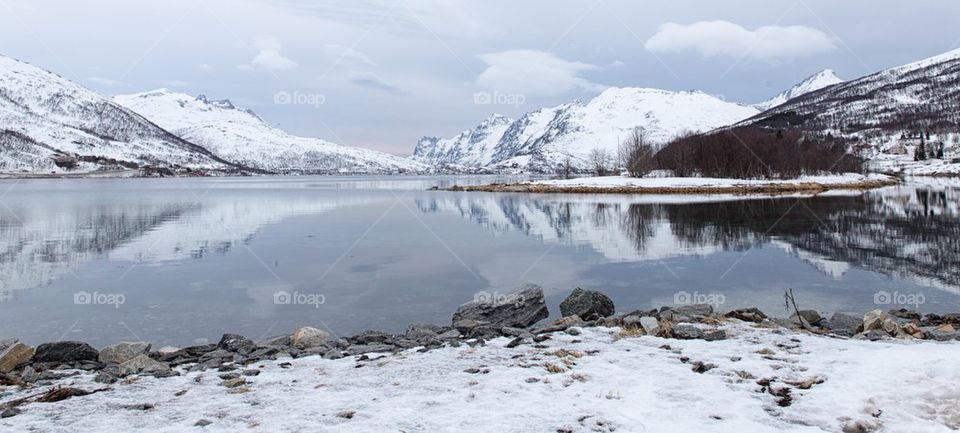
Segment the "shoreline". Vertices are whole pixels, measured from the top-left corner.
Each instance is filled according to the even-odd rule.
[[[659,195],[700,194],[751,195],[817,194],[833,190],[863,191],[897,185],[901,180],[888,176],[878,177],[874,175],[851,181],[807,181],[802,179],[761,181],[751,180],[683,178],[637,178],[609,177],[616,179],[611,182],[604,178],[592,178],[551,181],[528,182],[512,184],[493,184],[474,186],[453,186],[447,191],[518,193],[560,193],[583,194],[638,194]],[[688,182],[691,180],[702,180],[702,182]],[[716,181],[714,186],[709,183]]]
[[[401,417],[410,411],[427,411],[426,425],[408,425],[406,431],[441,431],[466,422],[462,417],[446,418],[430,408],[447,407],[457,411],[490,411],[490,407],[469,404],[481,398],[500,403],[504,393],[514,394],[517,406],[533,409],[559,395],[572,411],[585,398],[598,404],[595,414],[575,414],[561,420],[554,410],[538,429],[594,431],[595,424],[578,429],[579,417],[587,415],[632,432],[637,426],[605,408],[644,393],[652,378],[643,375],[643,369],[664,370],[657,378],[662,393],[680,386],[710,392],[731,392],[761,418],[777,421],[771,410],[804,412],[808,401],[828,394],[811,394],[847,377],[834,370],[844,353],[859,353],[857,362],[881,361],[892,352],[902,353],[903,369],[916,367],[914,356],[929,352],[950,361],[960,355],[960,314],[923,316],[909,310],[867,312],[862,318],[840,314],[827,319],[808,309],[789,319],[773,319],[753,307],[718,313],[710,305],[688,305],[616,314],[613,303],[602,293],[576,289],[561,305],[561,319],[542,324],[548,313],[540,287],[528,285],[497,300],[478,299],[460,306],[448,326],[415,324],[399,335],[371,331],[340,339],[318,329],[305,327],[286,335],[256,341],[226,333],[217,344],[153,350],[148,343],[123,343],[98,350],[79,342],[59,342],[31,348],[11,342],[0,353],[0,386],[0,426],[42,428],[48,416],[74,420],[85,431],[106,431],[128,417],[155,421],[136,424],[144,431],[179,431],[196,426],[233,430],[263,425],[269,431],[296,431],[323,426],[393,432],[407,424],[390,413],[390,405],[416,398],[423,405],[396,411]],[[304,398],[318,404],[314,414],[291,424],[283,421]],[[805,362],[825,363],[795,369],[789,361],[771,369],[770,365],[810,353],[818,354]],[[846,424],[831,414],[833,426],[826,431],[846,431]],[[509,423],[522,423],[528,413],[508,412]],[[960,427],[960,410],[954,418],[937,421],[952,428]],[[438,388],[454,394],[469,393],[452,399],[435,394]],[[888,382],[886,391],[900,396],[905,391]],[[875,422],[872,418],[844,412],[858,422]],[[490,431],[482,421],[464,431]],[[729,420],[733,413],[705,414],[699,423],[716,415]],[[669,417],[652,417],[643,422],[670,423]],[[639,380],[631,388],[617,389],[624,380]],[[903,408],[888,405],[882,409],[895,413]],[[801,343],[816,349],[795,350]],[[21,360],[10,363],[11,351]]]

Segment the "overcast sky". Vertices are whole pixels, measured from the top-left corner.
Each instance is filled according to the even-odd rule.
[[[0,53],[31,62],[108,95],[140,92],[162,87],[194,95],[201,93],[253,109],[269,122],[292,133],[407,155],[421,135],[453,136],[494,112],[516,117],[525,112],[578,99],[588,100],[609,86],[653,87],[674,90],[699,89],[732,101],[752,103],[767,99],[819,70],[832,67],[845,80],[954,49],[960,44],[960,3],[954,0],[922,1],[750,0],[746,1],[674,0],[667,2],[614,0],[550,1],[355,0],[333,1],[283,0],[0,0]]]

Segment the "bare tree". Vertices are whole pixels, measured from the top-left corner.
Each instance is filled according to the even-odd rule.
[[[596,148],[591,151],[590,156],[590,162],[592,165],[597,176],[607,176],[611,174],[610,163],[612,158],[610,154],[606,149]]]
[[[568,155],[560,165],[558,165],[557,174],[561,179],[572,179],[574,172],[572,161]]]
[[[625,142],[621,144],[619,153],[623,156],[626,169],[631,177],[642,177],[646,175],[657,167],[654,147],[648,143],[647,136],[645,130],[641,128],[635,128],[631,134]]]

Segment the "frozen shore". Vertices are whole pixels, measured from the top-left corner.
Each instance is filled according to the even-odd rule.
[[[862,190],[894,185],[899,182],[896,178],[879,174],[848,174],[817,176],[803,176],[795,179],[775,180],[757,180],[687,177],[660,177],[638,178],[622,176],[591,177],[559,180],[544,180],[512,184],[498,184],[464,187],[455,187],[450,190],[498,192],[565,193],[620,193],[643,194],[778,194],[801,193],[814,194],[831,190]]]
[[[0,431],[61,432],[178,432],[189,431],[340,432],[534,432],[948,432],[960,429],[960,342],[955,327],[960,315],[926,316],[903,310],[887,313],[877,310],[860,317],[837,315],[828,320],[811,311],[801,311],[794,319],[772,320],[755,308],[719,313],[703,304],[613,315],[613,304],[601,293],[576,290],[560,305],[564,318],[541,325],[546,313],[541,288],[529,285],[499,300],[478,299],[459,307],[450,326],[414,325],[402,336],[371,332],[340,340],[314,328],[302,328],[291,335],[256,342],[228,333],[217,345],[152,350],[144,343],[123,344],[97,351],[77,342],[43,344],[16,364],[12,374],[0,374]]]

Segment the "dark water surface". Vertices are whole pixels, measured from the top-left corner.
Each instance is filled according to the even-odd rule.
[[[756,305],[774,315],[784,315],[783,290],[793,288],[802,306],[829,313],[905,307],[926,312],[960,312],[960,183],[948,181],[906,185],[869,192],[802,198],[735,198],[500,194],[427,191],[430,186],[491,182],[497,178],[410,177],[362,178],[302,177],[282,178],[65,180],[0,181],[0,337],[18,337],[32,343],[66,339],[82,340],[100,346],[123,340],[182,345],[234,331],[255,338],[286,333],[299,326],[311,325],[344,335],[367,329],[402,330],[411,322],[447,323],[458,305],[486,292],[493,296],[529,281],[546,287],[552,314],[565,295],[577,285],[601,290],[611,296],[621,311],[702,300],[720,303],[721,310]]]

